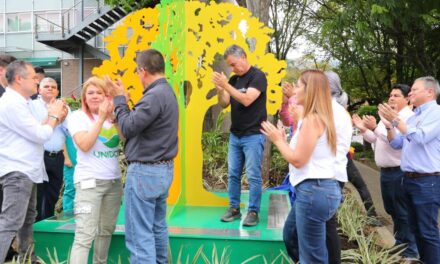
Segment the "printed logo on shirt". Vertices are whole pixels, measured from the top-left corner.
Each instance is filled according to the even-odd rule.
[[[102,128],[98,137],[99,142],[100,141],[106,146],[110,148],[114,148],[118,146],[120,139],[117,130],[115,126],[111,126],[113,127],[109,128],[110,129]]]
[[[119,150],[115,150],[117,151],[93,151],[93,155],[97,158],[114,158],[119,156]]]

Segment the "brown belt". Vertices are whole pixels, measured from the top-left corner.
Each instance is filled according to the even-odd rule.
[[[405,175],[406,177],[415,178],[429,176],[440,176],[440,172],[426,173],[409,172],[405,172]]]

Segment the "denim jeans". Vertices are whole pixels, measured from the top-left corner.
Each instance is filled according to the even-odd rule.
[[[336,180],[324,179],[309,179],[298,184],[295,188],[296,197],[295,206],[296,229],[297,229],[299,248],[299,256],[301,264],[324,263],[328,263],[328,253],[326,245],[326,222],[332,218],[336,212],[341,201],[342,195],[340,187]]]
[[[299,253],[298,236],[296,226],[295,203],[294,203],[285,222],[283,229],[283,239],[285,244],[286,250],[289,256],[295,263],[299,261]],[[331,219],[326,222],[326,244],[328,252],[328,264],[341,264],[341,249],[340,238],[337,229],[337,214],[335,213]],[[343,183],[339,182],[339,185],[342,190]]]
[[[168,264],[168,230],[166,220],[166,200],[168,196],[168,191],[173,179],[173,173],[174,167],[173,163],[148,165],[147,164],[133,163],[128,166],[125,189],[125,210],[126,246],[130,253],[130,263],[135,264],[152,264],[159,263]]]
[[[382,198],[385,210],[392,218],[393,222],[396,245],[406,243],[407,247],[402,255],[411,258],[417,258],[418,253],[414,235],[411,231],[408,221],[408,209],[405,201],[402,181],[403,181],[404,174],[398,166],[395,170],[391,170],[381,169],[380,176]]]
[[[36,185],[24,174],[20,172],[12,172],[0,177],[0,183],[3,189],[3,198],[2,211],[0,214],[0,263],[3,263],[10,246],[13,238],[17,235],[18,249],[19,257],[29,256],[28,250],[33,246],[33,227],[37,214],[36,208],[37,196]],[[37,260],[33,252],[30,254],[32,259],[33,260]]]
[[[405,177],[404,176],[403,183],[405,194],[405,198],[408,206],[409,224],[416,238],[417,247],[420,255],[420,260],[426,264],[438,264],[440,261],[440,240],[438,224],[438,219],[437,219],[440,206],[440,176],[426,176],[424,177],[413,178]]]
[[[87,189],[80,189],[80,182],[75,185],[77,190],[74,205],[76,229],[70,257],[70,264],[83,264],[88,262],[89,251],[94,240],[93,263],[107,263],[108,252],[111,241],[112,235],[115,229],[117,218],[121,204],[122,190],[122,184],[120,179],[115,180],[96,180],[96,187]]]
[[[262,189],[261,162],[262,162],[265,139],[265,135],[260,134],[238,137],[231,133],[229,139],[228,162],[228,192],[230,200],[230,208],[240,208],[241,180],[244,164],[246,167],[246,172],[249,184],[249,205],[248,210],[251,211],[259,212],[260,208]]]

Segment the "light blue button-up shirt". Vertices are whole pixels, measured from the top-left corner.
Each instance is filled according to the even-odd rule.
[[[407,133],[404,135],[397,133],[395,137],[390,143],[393,148],[398,149],[402,148],[401,170],[409,172],[427,173],[440,172],[440,106],[433,100],[422,105],[415,109],[415,114],[408,119],[406,123],[407,127]]]
[[[49,151],[59,151],[63,150],[63,147],[65,143],[66,138],[65,134],[67,129],[67,117],[64,122],[56,126],[50,139],[44,143],[44,150]],[[47,105],[40,96],[35,100],[30,101],[29,105],[32,113],[37,120],[41,122],[48,117]]]

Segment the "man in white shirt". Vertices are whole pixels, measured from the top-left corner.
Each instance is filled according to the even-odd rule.
[[[31,255],[31,261],[35,262],[36,258],[33,253],[29,254],[33,241],[33,231],[32,227],[36,216],[36,183],[40,183],[46,178],[43,161],[43,145],[51,136],[54,128],[60,121],[64,119],[67,113],[64,102],[58,101],[51,103],[48,108],[48,116],[43,123],[38,122],[32,115],[29,108],[29,97],[36,93],[37,87],[36,74],[31,64],[21,61],[14,61],[7,67],[6,74],[8,85],[4,94],[0,100],[0,144],[0,183],[3,187],[3,198],[2,211],[0,215],[0,263],[3,263],[10,244],[14,236],[18,235],[18,249],[20,258]]]
[[[59,196],[63,181],[63,170],[64,160],[63,149],[66,138],[65,133],[67,129],[66,120],[64,122],[56,126],[50,139],[44,143],[44,159],[45,169],[49,180],[37,185],[37,212],[38,210],[37,221],[38,221],[48,218],[54,215],[55,206]],[[47,118],[48,114],[48,106],[52,101],[56,99],[59,93],[57,82],[53,79],[49,77],[42,79],[39,86],[39,94],[38,98],[29,102],[30,109],[35,118],[40,122]]]
[[[373,116],[366,116],[362,119],[357,115],[353,115],[353,124],[360,130],[364,139],[374,145],[375,160],[376,164],[380,169],[381,190],[384,207],[387,213],[391,216],[393,221],[396,246],[402,244],[407,243],[407,249],[401,254],[405,257],[410,258],[416,258],[418,254],[414,235],[411,231],[408,221],[408,210],[404,198],[404,194],[402,182],[404,175],[400,167],[401,159],[401,149],[392,149],[387,138],[387,129],[382,121],[377,124]],[[392,87],[388,103],[391,107],[399,113],[399,117],[405,121],[414,114],[408,106],[408,94],[410,90],[410,86],[403,84],[397,84]]]

